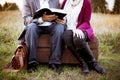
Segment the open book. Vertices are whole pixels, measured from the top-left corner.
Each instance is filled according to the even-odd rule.
[[[46,12],[47,15],[52,15],[53,14],[57,15],[59,19],[64,19],[62,18],[66,16],[66,12],[65,11],[61,9],[49,8],[42,8],[44,9],[40,9],[36,11],[33,17],[33,19],[38,18],[42,16],[44,16],[42,15]]]

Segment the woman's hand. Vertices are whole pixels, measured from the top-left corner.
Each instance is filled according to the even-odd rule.
[[[79,29],[75,29],[74,31],[73,29],[73,36],[75,36],[75,35],[80,38],[81,38],[81,39],[85,37],[83,32],[81,32],[83,31]]]

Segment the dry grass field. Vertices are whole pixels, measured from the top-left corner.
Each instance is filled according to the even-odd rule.
[[[3,12],[0,12],[0,80],[120,80],[120,50],[119,52],[120,46],[120,15],[103,14],[97,13],[99,14],[94,13],[92,14],[91,25],[93,26],[95,33],[98,37],[100,41],[100,47],[99,58],[98,62],[106,68],[107,72],[105,75],[101,75],[94,71],[91,71],[90,74],[86,75],[86,76],[81,73],[81,69],[77,66],[79,65],[62,65],[63,72],[59,75],[52,71],[48,69],[48,68],[47,64],[40,64],[40,65],[37,72],[31,73],[27,73],[27,71],[21,71],[17,73],[8,73],[3,71],[2,68],[11,58],[11,55],[12,57],[14,51],[17,44],[17,39],[19,35],[23,29],[23,23],[21,15],[22,14],[18,11],[7,11]],[[116,47],[117,51],[116,53],[115,53],[111,51],[115,49]],[[114,46],[115,48],[113,48]],[[106,35],[107,34],[109,35]],[[114,49],[111,49],[112,48]]]
[[[110,33],[119,32],[120,30],[120,15],[104,14],[97,13],[99,14],[93,13],[91,17],[91,24],[93,27],[96,34],[101,34],[106,32]]]

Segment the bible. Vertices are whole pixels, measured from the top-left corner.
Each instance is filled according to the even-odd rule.
[[[62,18],[66,16],[66,12],[65,11],[61,9],[49,8],[42,8],[44,9],[40,9],[36,11],[33,17],[33,19],[37,18],[42,17],[45,12],[46,12],[46,15],[50,15],[54,14],[58,16],[59,19],[64,19]]]

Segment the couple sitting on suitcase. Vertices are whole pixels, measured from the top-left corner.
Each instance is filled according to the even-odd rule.
[[[91,14],[92,8],[91,10],[91,5],[90,0],[64,0],[62,4],[59,3],[59,0],[24,0],[23,10],[23,14],[22,14],[24,21],[24,25],[26,25],[26,27],[22,34],[21,35],[18,40],[21,42],[25,42],[28,50],[28,54],[27,67],[28,72],[32,72],[37,71],[37,67],[39,63],[38,64],[37,57],[37,56],[38,37],[39,37],[44,34],[50,34],[50,55],[48,65],[49,63],[49,68],[59,73],[61,72],[61,70],[59,66],[61,65],[61,60],[62,44],[63,42],[61,41],[64,41],[68,48],[77,59],[80,63],[82,66],[82,72],[85,73],[89,73],[90,68],[91,69],[95,70],[99,73],[101,74],[105,73],[105,69],[101,66],[98,63],[94,57],[92,51],[91,51],[87,42],[94,39],[94,35],[93,30],[90,24]],[[52,8],[63,9],[66,13],[67,14],[63,19],[59,19],[58,17],[59,16],[54,14],[48,15],[47,15],[46,11],[42,16],[33,19],[34,13],[36,13],[36,10],[40,9],[44,9],[42,8]]]

